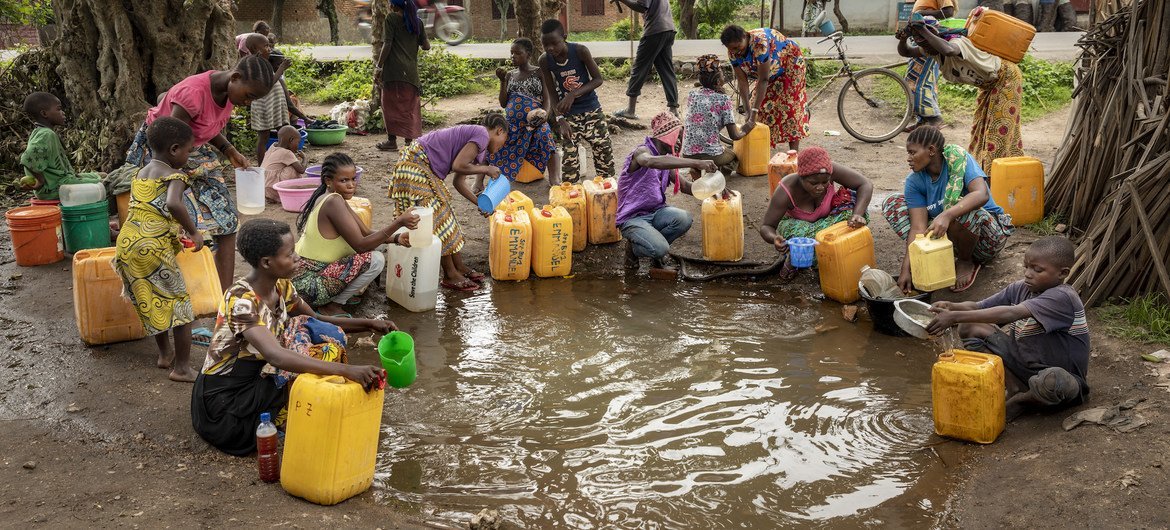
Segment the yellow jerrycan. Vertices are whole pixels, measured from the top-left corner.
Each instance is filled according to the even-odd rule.
[[[586,196],[586,207],[588,222],[588,243],[593,244],[603,244],[619,241],[623,238],[620,231],[616,225],[616,216],[618,204],[617,195],[617,179],[596,177],[583,183]]]
[[[496,280],[526,280],[531,272],[531,254],[532,226],[527,212],[521,210],[509,211],[496,211],[491,218],[489,253],[489,267],[491,276]]]
[[[815,235],[817,243],[815,250],[822,291],[826,296],[841,303],[851,303],[857,301],[860,297],[858,285],[864,266],[876,267],[873,235],[868,226],[851,229],[846,220],[830,226]]]
[[[704,259],[714,261],[738,261],[743,258],[744,242],[744,229],[742,209],[742,198],[740,192],[730,191],[730,198],[726,200],[712,196],[703,200],[701,209],[703,254]]]
[[[909,247],[909,255],[913,285],[918,291],[929,292],[954,285],[956,281],[955,260],[952,242],[945,236],[935,239],[928,237],[924,234],[918,234]]]
[[[177,261],[190,297],[195,316],[216,315],[220,305],[224,298],[224,294],[211,250],[205,246],[197,253],[187,247],[176,255]]]
[[[574,238],[573,220],[564,207],[545,205],[531,217],[532,231],[532,271],[539,277],[561,277],[571,274],[573,236]]]
[[[347,202],[352,210],[356,213],[359,219],[368,230],[372,227],[372,213],[373,209],[371,201],[367,198],[355,196],[348,200]]]
[[[992,198],[997,205],[1003,208],[1005,212],[1012,216],[1013,224],[1019,226],[1040,222],[1044,215],[1044,166],[1038,159],[1030,157],[1007,157],[993,160],[991,168],[990,185]]]
[[[530,217],[534,209],[534,202],[525,194],[518,190],[511,190],[505,197],[496,207],[496,211],[505,211],[511,208],[517,211],[525,211]]]
[[[290,494],[320,505],[333,505],[365,491],[372,484],[377,453],[384,398],[384,390],[376,389],[368,392],[359,384],[338,376],[320,376],[313,374],[301,374],[293,381],[289,399],[286,429],[280,475],[282,487]]]
[[[738,173],[743,176],[760,176],[768,174],[769,164],[771,156],[771,145],[770,130],[767,125],[757,122],[754,128],[743,138],[733,143],[733,150],[739,160]]]
[[[80,250],[73,255],[73,298],[76,321],[81,339],[87,344],[97,345],[141,339],[147,335],[132,303],[122,296],[123,284],[121,278],[113,269],[112,262],[116,253],[116,247]]]
[[[1001,360],[998,356],[956,349],[952,349],[939,355],[938,359],[933,366],[931,380],[935,431],[938,435],[983,444],[993,443],[1005,427],[1005,399],[1004,368]]]
[[[515,177],[515,181],[521,183],[530,183],[544,178],[544,172],[539,170],[525,159],[519,171]]]
[[[579,252],[586,248],[588,241],[588,231],[587,208],[584,187],[563,181],[559,186],[552,186],[549,191],[549,205],[562,207],[566,210],[572,219],[573,227],[573,252]]]

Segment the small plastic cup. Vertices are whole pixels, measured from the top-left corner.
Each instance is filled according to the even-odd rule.
[[[796,268],[808,268],[812,266],[814,259],[814,248],[816,244],[816,240],[811,238],[803,237],[789,238],[787,241],[789,248],[791,265]]]
[[[382,365],[387,374],[387,383],[391,386],[397,388],[406,388],[414,382],[417,376],[417,370],[413,338],[409,334],[399,331],[392,331],[382,337],[378,344],[378,350]]]
[[[510,183],[507,177],[500,176],[488,183],[484,190],[477,198],[477,204],[480,210],[485,213],[489,213],[493,212],[500,202],[507,196],[510,191]]]

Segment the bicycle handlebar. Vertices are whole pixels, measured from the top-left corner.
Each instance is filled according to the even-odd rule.
[[[829,40],[842,40],[844,37],[843,32],[837,31],[833,33],[818,41],[818,44],[825,42]]]

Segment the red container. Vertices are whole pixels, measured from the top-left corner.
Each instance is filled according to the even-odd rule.
[[[35,206],[60,206],[60,200],[42,200],[34,197],[30,199],[30,205]]]
[[[17,265],[28,267],[54,263],[64,259],[64,244],[61,211],[58,206],[29,206],[11,209],[5,214],[11,235],[13,248]]]

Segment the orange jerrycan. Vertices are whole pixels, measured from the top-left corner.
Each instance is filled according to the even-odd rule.
[[[76,321],[81,339],[87,344],[96,345],[141,339],[146,336],[145,330],[131,302],[122,296],[123,282],[111,265],[116,253],[116,248],[82,249],[73,255],[73,297]]]
[[[1021,20],[998,11],[984,8],[977,8],[968,18],[966,23],[967,37],[979,49],[1015,63],[1020,62],[1028,50],[1036,32],[1035,27]]]
[[[505,211],[510,208],[519,211],[523,211],[527,213],[531,216],[534,209],[534,204],[531,198],[519,190],[511,190],[505,197],[496,207],[496,211]]]
[[[586,196],[586,207],[588,222],[588,243],[593,244],[603,244],[619,241],[623,238],[620,231],[616,225],[616,217],[618,204],[617,187],[617,181],[612,178],[595,177],[591,180],[584,181],[583,186]]]
[[[496,211],[491,218],[489,253],[489,267],[491,276],[496,280],[526,280],[531,272],[531,254],[532,226],[527,213],[523,210],[515,211]]]
[[[293,381],[287,408],[287,420],[280,476],[282,487],[290,494],[320,505],[337,504],[368,489],[373,480],[384,399],[384,391],[378,388],[368,392],[359,384],[338,376],[320,376],[313,374],[301,374]]]
[[[767,125],[757,122],[754,128],[743,138],[733,143],[733,150],[739,159],[738,173],[743,176],[760,176],[768,173],[768,167],[771,156],[771,145],[770,130]]]
[[[372,226],[372,202],[367,198],[354,196],[347,201],[350,207],[357,215],[362,224],[369,230]]]
[[[991,195],[995,203],[1003,208],[1005,212],[1012,216],[1013,224],[1019,226],[1040,222],[1043,218],[1044,208],[1044,172],[1043,165],[1038,159],[1030,157],[1007,157],[992,160],[990,181]]]
[[[842,303],[852,303],[860,298],[858,286],[862,270],[865,266],[876,267],[873,235],[867,225],[852,230],[846,221],[841,221],[816,234],[815,238],[818,243],[815,248],[822,291],[827,297]]]
[[[539,170],[529,162],[525,160],[515,178],[515,181],[521,183],[529,183],[544,178],[544,172]]]
[[[795,150],[789,150],[786,152],[781,152],[774,155],[768,165],[769,190],[769,201],[779,184],[780,180],[785,176],[797,172],[797,160],[798,152]]]
[[[218,311],[220,303],[224,298],[224,294],[214,260],[213,254],[208,247],[204,247],[198,252],[194,252],[190,249],[184,249],[175,256],[192,302],[194,314],[198,316],[215,315]]]
[[[1005,426],[1005,398],[1004,369],[1001,358],[994,355],[953,349],[940,355],[933,366],[931,380],[935,431],[938,435],[977,443],[988,444],[994,442]]]
[[[538,277],[551,277],[566,276],[571,273],[573,236],[574,238],[573,220],[564,207],[545,205],[535,213],[531,219],[532,229],[532,258],[531,262],[533,271]]]
[[[953,245],[945,235],[937,239],[928,237],[924,234],[918,234],[914,241],[910,243],[908,254],[910,264],[913,286],[920,291],[928,292],[955,285],[956,280],[955,261]]]
[[[573,252],[579,252],[586,248],[588,241],[588,226],[586,198],[583,186],[565,182],[557,186],[551,187],[549,191],[549,205],[563,207],[568,213],[572,219],[573,227]]]
[[[731,190],[729,200],[713,197],[704,198],[701,209],[703,253],[704,259],[714,261],[738,261],[743,258],[744,238],[744,230],[741,193]]]

